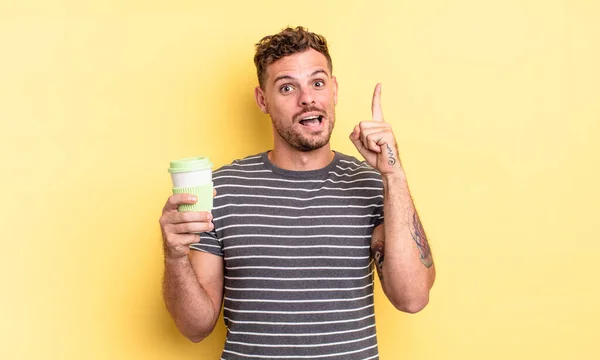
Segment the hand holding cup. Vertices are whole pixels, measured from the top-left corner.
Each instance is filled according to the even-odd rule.
[[[212,165],[206,157],[195,157],[172,161],[169,169],[173,184],[173,195],[169,197],[163,209],[159,222],[161,227],[165,257],[171,259],[181,258],[188,255],[190,244],[198,242],[200,233],[210,231],[215,227],[212,223],[212,214],[213,198],[216,193],[213,188],[212,177]]]
[[[165,258],[170,259],[174,259],[187,256],[189,252],[189,245],[199,241],[199,233],[205,232],[213,230],[214,226],[212,222],[212,214],[207,211],[189,211],[181,212],[177,209],[183,206],[193,206],[197,203],[195,195],[189,194],[174,194],[169,197],[163,209],[159,222],[161,226]]]

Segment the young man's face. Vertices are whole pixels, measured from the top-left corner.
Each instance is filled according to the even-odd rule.
[[[255,92],[256,99],[262,111],[270,115],[275,131],[275,146],[283,146],[288,145],[295,149],[302,151],[313,151],[328,144],[335,121],[335,106],[337,102],[337,80],[331,76],[325,56],[313,49],[309,50],[282,58],[267,67],[267,75],[264,85],[264,90],[257,86]]]

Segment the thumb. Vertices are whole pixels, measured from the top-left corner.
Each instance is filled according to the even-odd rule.
[[[362,155],[363,153],[364,146],[360,138],[360,129],[359,125],[356,125],[349,137],[352,142],[357,149]]]

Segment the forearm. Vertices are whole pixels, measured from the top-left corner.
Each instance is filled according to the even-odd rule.
[[[215,309],[215,307],[207,293],[200,285],[196,277],[191,264],[189,258],[186,256],[176,259],[165,259],[165,269],[163,283],[163,295],[167,308],[181,333],[194,342],[200,341],[211,333],[218,317],[218,313]]]
[[[400,170],[383,176],[384,188],[384,202],[385,224],[384,228],[385,244],[385,261],[382,265],[380,274],[383,288],[388,297],[396,307],[404,311],[411,312],[419,311],[427,304],[429,297],[429,291],[433,284],[435,276],[435,270],[429,245],[411,197],[404,171]]]

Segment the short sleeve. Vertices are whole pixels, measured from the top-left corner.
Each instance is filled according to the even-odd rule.
[[[374,225],[373,226],[374,228],[384,223],[384,214],[383,201],[382,199],[380,203],[377,204],[380,205],[374,208],[373,215],[372,220]]]
[[[379,199],[377,203],[377,205],[374,209],[373,214],[374,224],[374,228],[384,223],[384,194],[383,183],[379,182],[377,186],[379,189],[378,188],[378,193],[381,197]]]
[[[224,255],[221,243],[218,238],[214,230],[210,232],[205,232],[200,234],[200,241],[196,243],[191,244],[190,248],[194,250],[205,252],[222,257]]]
[[[382,211],[379,211],[375,214],[379,216],[376,216],[375,219],[374,224],[374,228],[384,223],[384,216],[383,209],[380,210]]]

